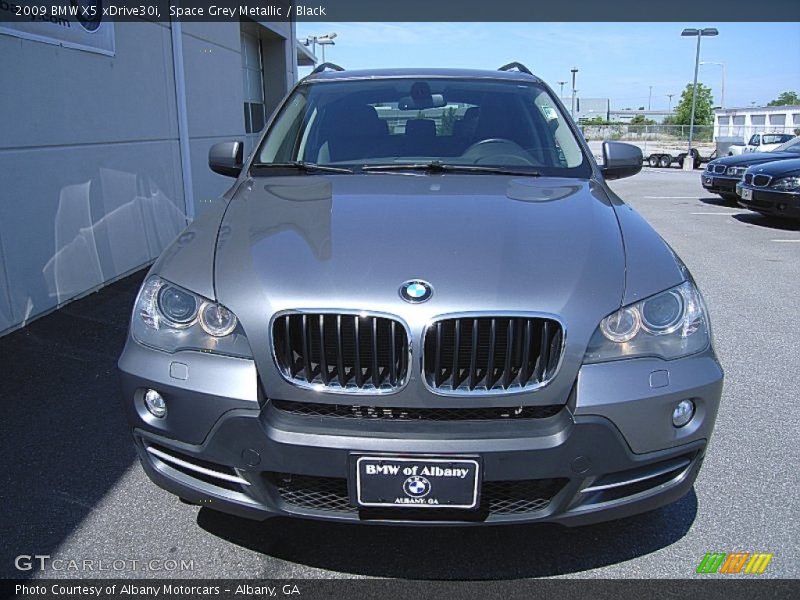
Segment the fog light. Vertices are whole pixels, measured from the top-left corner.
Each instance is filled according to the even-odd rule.
[[[163,418],[166,414],[167,410],[166,403],[162,396],[155,390],[150,389],[145,392],[144,401],[147,409],[155,418]]]
[[[690,422],[695,413],[695,406],[693,402],[685,399],[679,402],[675,407],[672,414],[672,421],[674,426],[679,428],[684,426]]]

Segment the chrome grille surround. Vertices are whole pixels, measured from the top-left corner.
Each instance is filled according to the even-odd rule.
[[[771,183],[772,179],[771,175],[761,174],[754,174],[752,181],[753,186],[758,187],[766,187]]]
[[[432,393],[448,396],[494,396],[528,392],[544,387],[554,379],[561,366],[566,345],[566,328],[559,318],[554,315],[541,313],[489,311],[439,315],[425,327],[421,343],[422,351],[420,366],[423,383]],[[445,336],[444,325],[450,323],[454,326],[452,348],[443,353],[443,344],[451,342]],[[456,340],[455,322],[466,323],[462,336],[460,331]],[[452,374],[457,371],[458,377],[453,388]],[[546,355],[535,351],[547,346]],[[511,323],[517,331],[515,335]],[[513,343],[509,338],[510,330]]]
[[[713,172],[716,174],[725,174],[727,169],[727,165],[714,165]]]
[[[294,309],[277,312],[273,317],[270,325],[272,357],[284,380],[299,387],[332,393],[349,394],[394,394],[407,385],[410,375],[412,338],[407,324],[396,316],[372,311],[337,309]],[[292,360],[288,365],[287,357],[291,352]],[[287,323],[289,344],[287,348]]]

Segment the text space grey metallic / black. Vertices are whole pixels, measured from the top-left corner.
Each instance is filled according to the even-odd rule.
[[[237,179],[221,201],[205,210],[155,262],[137,298],[127,343],[119,362],[123,393],[142,465],[153,482],[190,502],[254,519],[291,516],[350,522],[472,524],[547,522],[578,525],[628,516],[673,502],[692,489],[711,435],[721,396],[723,373],[714,353],[708,313],[687,268],[650,226],[607,187],[606,180],[633,175],[642,167],[638,148],[606,142],[600,167],[551,89],[519,63],[495,71],[431,70],[347,71],[325,64],[296,85],[273,118],[247,161],[239,141],[213,145],[209,155],[210,169]]]

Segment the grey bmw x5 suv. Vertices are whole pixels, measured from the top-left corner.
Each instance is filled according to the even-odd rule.
[[[381,70],[348,72],[327,63],[298,83],[282,104],[247,161],[239,141],[214,145],[209,156],[210,169],[236,179],[219,203],[205,210],[154,263],[137,298],[126,346],[119,361],[123,393],[141,463],[153,482],[192,503],[255,519],[292,516],[349,522],[483,524],[543,521],[577,525],[627,516],[672,502],[690,490],[700,468],[717,413],[723,381],[703,300],[681,260],[643,219],[610,190],[605,180],[633,175],[641,169],[641,153],[633,146],[606,142],[600,167],[552,90],[518,62],[495,70]]]

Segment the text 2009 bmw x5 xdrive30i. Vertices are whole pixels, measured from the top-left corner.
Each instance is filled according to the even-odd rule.
[[[274,117],[254,153],[243,165],[240,143],[217,144],[210,152],[211,169],[237,178],[224,200],[198,217],[155,262],[136,300],[129,337],[119,364],[136,446],[146,472],[155,483],[191,502],[256,519],[285,515],[345,521],[476,523],[547,521],[573,525],[621,517],[671,503],[692,488],[716,418],[724,376],[712,349],[708,314],[689,273],[666,243],[607,187],[605,180],[635,174],[641,167],[641,152],[624,144],[604,144],[604,165],[599,167],[551,89],[516,63],[496,71],[436,70],[344,71],[324,65],[296,86]]]

